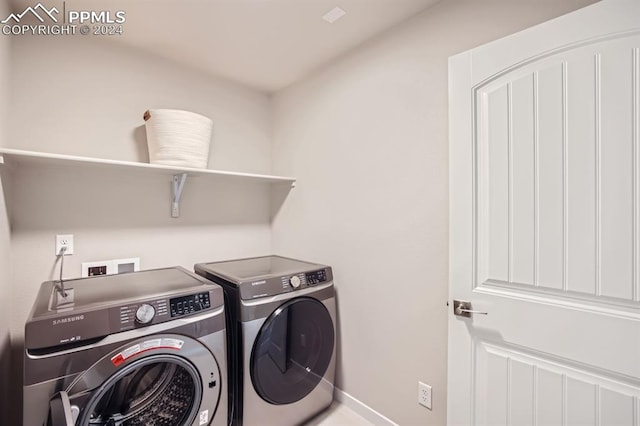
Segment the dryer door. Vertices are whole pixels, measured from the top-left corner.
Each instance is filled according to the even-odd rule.
[[[133,425],[179,426],[208,424],[215,414],[220,395],[220,372],[214,356],[198,341],[179,335],[158,335],[131,342],[108,354],[78,377],[66,390],[55,395],[50,404],[49,424],[57,426],[62,425],[110,425]]]
[[[328,311],[322,302],[312,298],[302,297],[290,300],[279,307],[267,318],[256,338],[252,352],[250,370],[252,382],[258,394],[265,400],[273,404],[290,404],[303,398],[311,392],[323,378],[331,361],[334,347],[334,324]]]

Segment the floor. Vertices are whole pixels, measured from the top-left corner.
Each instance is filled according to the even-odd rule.
[[[305,424],[305,426],[372,426],[373,424],[344,405],[334,401],[332,405],[329,408],[318,415]]]

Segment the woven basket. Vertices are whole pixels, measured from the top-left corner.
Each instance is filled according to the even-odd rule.
[[[207,168],[209,151],[213,125],[212,120],[199,114],[182,110],[160,109],[153,109],[145,112],[144,116],[149,154],[150,163],[175,166],[197,168]]]

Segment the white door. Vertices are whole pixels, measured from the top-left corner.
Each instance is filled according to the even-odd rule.
[[[605,0],[584,9],[450,58],[450,306],[454,299],[471,302],[472,309],[489,313],[465,318],[449,314],[448,421],[450,425],[640,425],[640,0]]]

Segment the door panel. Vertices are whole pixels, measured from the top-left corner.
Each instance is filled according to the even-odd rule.
[[[563,141],[564,129],[564,100],[563,79],[564,67],[562,62],[538,69],[536,90],[537,102],[537,118],[536,163],[537,177],[536,224],[537,247],[536,283],[541,287],[563,289],[564,277],[564,263],[563,244],[557,243],[564,240],[564,186],[565,176],[564,163],[565,153]]]
[[[450,424],[527,425],[567,424],[640,425],[640,20],[640,2],[629,0],[605,0],[597,4],[450,59],[451,220],[450,255],[450,299],[471,301],[474,310],[489,312],[487,316],[458,317],[451,314],[449,325],[449,386],[448,419]]]
[[[633,258],[634,240],[638,239],[634,215],[637,203],[633,173],[636,168],[634,133],[639,121],[634,116],[633,84],[639,70],[632,66],[640,43],[640,35],[632,35],[564,52],[507,73],[473,89],[478,104],[475,110],[478,178],[478,285],[499,284],[512,286],[547,287],[577,294],[638,302],[638,292],[634,282],[637,266]]]
[[[484,342],[477,347],[477,363],[486,365],[486,369],[478,370],[477,388],[495,394],[490,398],[478,401],[478,423],[494,425],[512,425],[596,424],[596,417],[601,425],[633,425],[634,411],[637,395],[637,388],[621,379],[612,378],[606,371],[597,371],[552,357],[542,357],[538,354],[527,353],[511,347]]]

